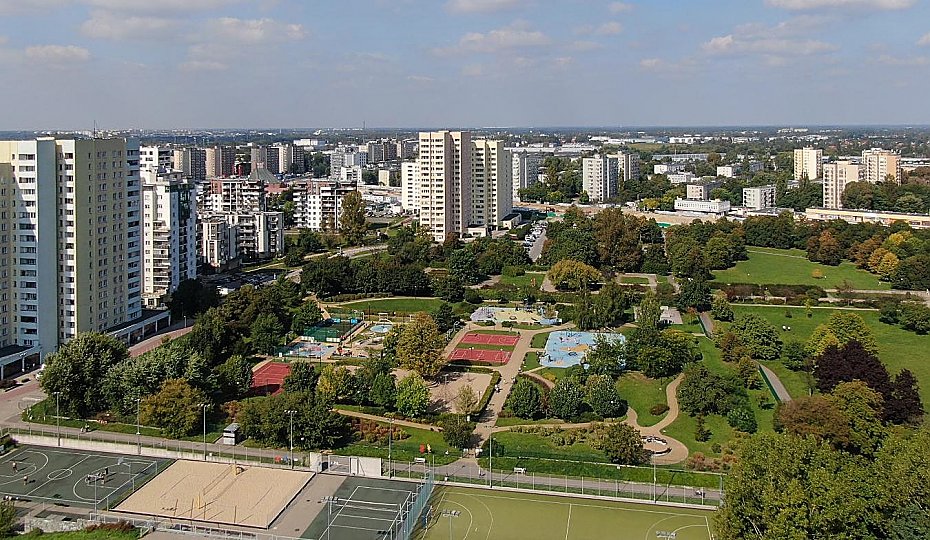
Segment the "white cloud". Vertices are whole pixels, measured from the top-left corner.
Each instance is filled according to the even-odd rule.
[[[5,15],[17,15],[28,14],[46,11],[62,7],[71,0],[0,0],[0,14]]]
[[[153,13],[202,11],[226,7],[231,7],[231,4],[238,3],[239,0],[79,0],[85,4],[99,8],[116,11],[123,11],[135,13],[142,12]],[[55,0],[42,0],[48,3]]]
[[[623,29],[622,25],[618,22],[614,21],[610,21],[601,25],[595,30],[595,34],[600,35],[615,35],[621,33]]]
[[[32,61],[50,64],[68,64],[88,61],[91,56],[89,51],[84,48],[72,45],[39,45],[27,47],[24,52],[26,58]]]
[[[658,58],[646,58],[640,60],[639,64],[641,68],[648,70],[653,70],[657,69],[663,65],[663,61]]]
[[[431,83],[435,81],[435,79],[431,77],[422,75],[408,75],[406,78],[408,81],[420,83]]]
[[[182,71],[194,72],[199,71],[222,71],[228,69],[228,65],[218,61],[204,60],[190,60],[183,63],[179,66]]]
[[[715,37],[702,45],[702,50],[709,54],[742,54],[795,55],[805,56],[825,53],[837,50],[836,46],[822,41],[810,39],[795,39],[775,37],[738,36],[730,35]]]
[[[608,6],[608,10],[612,13],[618,13],[625,12],[629,11],[633,9],[633,5],[625,2],[613,2]]]
[[[930,46],[930,33],[926,33],[928,34],[924,34],[917,42],[917,45],[922,46]]]
[[[573,51],[582,52],[590,51],[599,49],[603,47],[601,44],[592,41],[582,40],[572,42],[569,46],[569,49]]]
[[[809,10],[834,8],[839,9],[895,10],[907,9],[913,6],[916,0],[766,0],[766,3],[771,6],[789,10]]]
[[[469,52],[490,53],[513,49],[538,47],[547,45],[551,43],[551,39],[542,32],[530,29],[525,22],[516,22],[510,26],[490,31],[486,33],[469,33],[463,36],[456,45],[434,50],[439,54],[450,54],[458,52]]]
[[[269,18],[255,19],[241,19],[230,17],[223,17],[208,21],[206,27],[206,34],[214,38],[232,43],[245,44],[256,44],[272,42],[300,40],[307,36],[302,25],[279,22]]]
[[[525,2],[522,0],[450,0],[445,4],[446,10],[456,13],[488,13],[511,9],[521,6]]]
[[[482,64],[470,64],[462,68],[462,75],[469,77],[478,77],[484,74],[484,70]]]
[[[917,67],[927,66],[930,65],[930,57],[922,56],[898,57],[885,54],[887,55],[882,55],[877,58],[878,63],[890,66]]]
[[[81,26],[82,35],[93,38],[117,40],[133,39],[172,38],[181,25],[178,20],[146,15],[119,15],[105,11],[95,11]]]

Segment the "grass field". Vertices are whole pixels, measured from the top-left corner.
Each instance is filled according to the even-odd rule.
[[[547,340],[551,332],[542,332],[534,335],[531,341],[531,347],[540,349],[545,348]]]
[[[519,287],[530,286],[534,286],[533,282],[535,279],[535,287],[539,289],[545,277],[545,273],[528,272],[521,276],[501,276],[500,283]]]
[[[637,412],[638,422],[641,426],[650,426],[655,424],[665,417],[666,413],[656,416],[649,412],[652,407],[657,404],[667,404],[665,389],[669,381],[649,378],[638,372],[629,372],[622,375],[616,385],[621,397]]]
[[[332,307],[335,308],[342,308],[348,310],[362,310],[368,313],[370,312],[373,316],[380,312],[400,312],[409,313],[425,311],[428,312],[436,310],[442,303],[442,299],[426,297],[424,298],[388,298],[364,300],[344,303]]]
[[[435,464],[448,464],[459,458],[460,454],[458,450],[451,447],[444,441],[441,432],[415,428],[394,426],[397,431],[401,429],[410,436],[404,439],[392,441],[391,456],[395,462],[411,462],[417,457],[423,457],[419,450],[421,444],[428,445],[432,448]],[[387,458],[389,454],[389,449],[387,444],[382,445],[362,440],[337,449],[340,454],[363,456]],[[388,426],[387,422],[380,425]]]
[[[623,284],[649,285],[649,279],[644,277],[638,276],[624,276],[626,275],[620,277],[620,282]]]
[[[523,371],[528,371],[540,367],[538,353],[534,351],[531,351],[526,353],[522,367]]]
[[[819,264],[808,261],[804,252],[800,250],[784,250],[752,247],[748,249],[749,260],[739,261],[734,267],[724,270],[714,271],[716,282],[724,284],[729,283],[800,285],[819,286],[826,289],[835,288],[846,279],[855,289],[882,290],[890,289],[890,284],[879,281],[878,277],[856,267],[851,262],[844,262],[836,267]],[[818,279],[812,276],[813,270],[821,270],[824,278]]]
[[[793,398],[797,398],[809,395],[808,384],[805,373],[793,371],[789,369],[780,361],[769,361],[764,364],[775,373]]]
[[[865,321],[875,336],[878,343],[879,356],[892,375],[905,368],[910,369],[919,380],[922,400],[925,405],[930,404],[930,362],[924,361],[930,341],[927,336],[922,336],[879,321],[878,310],[855,310]],[[754,313],[764,317],[775,325],[783,341],[791,339],[803,341],[807,340],[817,325],[824,323],[835,309],[825,308],[816,308],[812,310],[812,318],[807,318],[804,308],[788,308],[793,317],[785,317],[785,307],[781,306],[775,307],[740,305],[733,304],[734,314]],[[781,331],[782,325],[790,326],[792,331]]]
[[[419,540],[462,540],[466,538],[503,540],[518,539],[551,540],[614,539],[645,540],[656,539],[660,533],[674,533],[676,540],[710,540],[712,536],[711,512],[597,500],[518,493],[497,492],[457,487],[440,487],[433,495],[433,508],[428,527],[420,530],[413,537]]]

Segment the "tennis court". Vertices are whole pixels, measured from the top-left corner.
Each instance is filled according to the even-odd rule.
[[[323,499],[319,502],[325,506],[301,537],[322,540],[388,540],[396,537],[407,509],[415,498],[421,484],[392,480],[357,477],[348,477],[332,496]]]
[[[450,361],[463,360],[496,364],[505,364],[510,360],[511,352],[507,351],[476,349],[466,349],[456,348],[450,356]]]
[[[0,494],[23,500],[35,500],[63,506],[72,506],[103,509],[112,507],[126,496],[142,486],[170,464],[172,460],[147,457],[88,452],[78,450],[27,446],[21,446],[0,458]]]
[[[418,540],[455,540],[492,538],[496,540],[522,539],[547,540],[591,540],[608,538],[619,540],[712,540],[711,512],[643,504],[622,503],[618,502],[455,487],[437,487],[428,508],[428,526],[413,535]]]
[[[519,340],[519,336],[512,335],[490,334],[471,332],[465,335],[459,342],[463,344],[483,344],[492,345],[515,346]]]
[[[302,333],[303,337],[308,338],[317,342],[332,342],[336,343],[340,342],[362,324],[362,320],[357,318],[332,318],[321,322],[310,328],[305,329]]]
[[[251,387],[252,391],[257,394],[268,394],[275,393],[280,390],[283,385],[285,378],[290,375],[291,369],[290,364],[282,362],[267,361],[253,369],[253,377]]]

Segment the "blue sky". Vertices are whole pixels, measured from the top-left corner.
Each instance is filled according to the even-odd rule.
[[[930,83],[930,0],[485,0],[0,0],[0,63],[5,107],[1,129],[87,129],[96,121],[103,128],[264,127],[383,127],[884,124],[930,124],[926,93]]]

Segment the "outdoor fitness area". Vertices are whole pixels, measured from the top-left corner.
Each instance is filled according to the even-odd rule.
[[[596,337],[601,336],[607,340],[625,342],[626,338],[620,333],[601,333],[574,331],[556,331],[550,333],[546,342],[545,351],[539,358],[540,365],[547,367],[566,368],[582,363],[586,356],[588,351],[592,349],[596,342]]]
[[[178,460],[115,508],[120,511],[171,518],[187,519],[225,524],[267,528],[271,523],[306,485],[313,476],[310,472],[229,464]]]
[[[336,346],[314,341],[297,341],[280,350],[279,355],[284,356],[292,356],[306,358],[320,359],[329,356],[336,348]]]
[[[0,458],[0,494],[22,500],[35,500],[57,505],[101,509],[109,508],[150,480],[172,460],[112,454],[87,452],[78,450],[23,446],[10,452]]]
[[[331,318],[318,323],[310,328],[305,329],[302,333],[301,340],[317,343],[341,343],[344,339],[355,331],[364,321],[360,318]]]
[[[533,539],[538,540],[575,540],[608,538],[622,540],[712,540],[711,512],[696,510],[590,499],[572,498],[456,487],[437,487],[427,510],[429,517],[427,527],[417,531],[413,537],[419,540],[463,540],[467,538],[505,540]]]
[[[548,318],[544,316],[545,308],[531,307],[527,308],[497,307],[485,306],[477,308],[471,315],[469,319],[473,322],[491,322],[495,324],[500,324],[507,322],[518,324],[551,326],[559,324],[559,320],[555,318]]]
[[[317,540],[399,540],[407,538],[418,525],[418,517],[429,499],[432,491],[432,483],[420,483],[392,480],[357,477],[348,477],[331,496],[322,498],[319,503],[325,506],[301,537]]]

